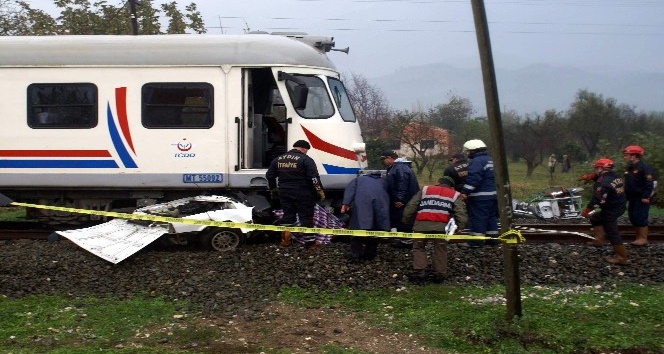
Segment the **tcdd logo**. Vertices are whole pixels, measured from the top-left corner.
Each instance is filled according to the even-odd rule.
[[[192,158],[196,156],[196,154],[194,153],[176,153],[175,152],[174,157],[179,158]]]
[[[192,144],[190,142],[186,141],[186,138],[185,138],[177,144],[177,146],[178,150],[183,151],[188,151],[192,148]]]

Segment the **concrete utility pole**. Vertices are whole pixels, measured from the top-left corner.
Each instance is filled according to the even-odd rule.
[[[501,228],[500,232],[503,234],[512,229],[512,209],[511,205],[512,199],[507,166],[501,117],[496,80],[485,8],[483,0],[471,0],[482,70],[488,119],[489,123],[496,176]],[[510,322],[514,317],[522,315],[517,245],[503,243],[503,257],[506,287],[507,317]]]
[[[131,21],[132,35],[138,35],[138,28],[136,10],[136,4],[137,0],[129,0],[130,4],[130,13]]]

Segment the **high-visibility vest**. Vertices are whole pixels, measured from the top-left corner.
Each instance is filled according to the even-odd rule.
[[[460,195],[460,193],[449,187],[435,186],[425,186],[422,190],[422,198],[419,204],[416,220],[423,221],[433,221],[447,223],[452,215],[454,203]]]

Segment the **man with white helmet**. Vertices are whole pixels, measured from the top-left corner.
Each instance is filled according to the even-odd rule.
[[[467,141],[463,146],[463,149],[468,155],[469,160],[467,177],[461,193],[466,199],[471,234],[481,236],[486,236],[494,238],[498,238],[498,215],[497,192],[495,179],[494,166],[492,158],[488,156],[486,144],[481,140],[477,139]],[[471,241],[467,243],[472,247],[479,247],[484,243],[479,241]],[[497,245],[497,241],[487,241],[486,244],[493,245]]]

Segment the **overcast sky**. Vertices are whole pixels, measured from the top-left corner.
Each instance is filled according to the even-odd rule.
[[[350,53],[333,52],[329,55],[343,73],[357,73],[369,78],[387,75],[400,68],[440,62],[479,69],[479,59],[470,0],[197,0],[197,4],[209,33],[240,34],[247,30],[280,31],[295,31],[334,37],[338,48],[350,47]],[[573,66],[598,71],[614,70],[621,71],[664,72],[664,0],[485,0],[494,59],[497,68],[513,69],[536,63]],[[34,7],[54,13],[53,0],[27,0]],[[109,5],[122,4],[117,0],[106,0]],[[191,1],[177,1],[182,9]],[[157,4],[166,2],[157,0]]]
[[[332,58],[342,71],[360,73],[368,77],[388,74],[398,68],[438,62],[469,66],[477,66],[479,61],[470,0],[197,0],[197,4],[209,33],[241,34],[247,29],[269,31],[301,31],[317,35],[327,35],[335,37],[338,48],[350,47],[350,54],[332,53]],[[650,71],[664,72],[664,0],[485,0],[495,63],[501,67],[520,66],[531,63],[566,64],[587,68]],[[54,9],[53,0],[29,0],[33,7],[47,10]],[[121,1],[108,0],[107,4],[120,4]],[[191,1],[178,1],[182,8]]]

